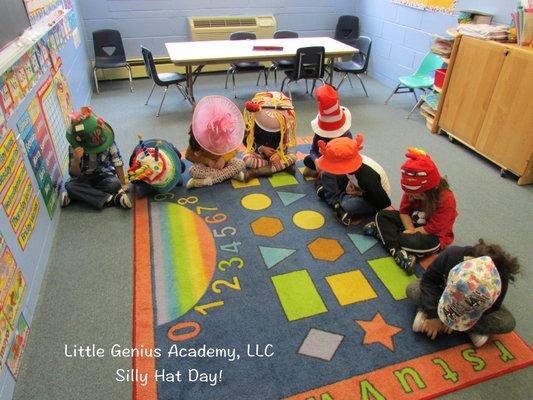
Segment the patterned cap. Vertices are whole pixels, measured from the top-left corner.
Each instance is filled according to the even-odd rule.
[[[466,331],[473,327],[485,311],[491,307],[499,296],[501,292],[501,280],[497,269],[491,258],[486,256],[469,259],[457,265],[450,270],[448,277],[447,284],[438,304],[438,315],[442,322],[453,330],[462,331]]]

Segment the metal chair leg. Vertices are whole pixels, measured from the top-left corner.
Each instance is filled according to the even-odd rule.
[[[256,86],[260,85],[259,84],[259,82],[261,75],[262,70],[260,70],[258,74],[257,80],[256,82]]]
[[[95,67],[94,66],[93,71],[95,86],[97,94],[100,94],[99,89],[97,74],[97,68]]]
[[[309,93],[308,88],[308,81],[309,80],[305,79],[306,89],[306,94]]]
[[[353,84],[350,76],[348,73],[348,79],[351,87],[353,90]]]
[[[232,70],[232,78],[233,88],[234,98],[237,98],[236,93],[235,75],[235,70]]]
[[[413,94],[417,102],[418,102],[418,98],[416,94],[416,90],[414,89],[412,89]]]
[[[284,78],[281,85],[280,92],[283,92],[283,90],[285,83],[288,78]]]
[[[265,68],[263,71],[265,79],[265,86],[268,90],[268,78],[267,71]]]
[[[145,103],[145,105],[148,105],[149,99],[150,99],[152,95],[156,85],[154,81],[154,83],[152,87],[149,95]]]
[[[339,90],[341,86],[347,77],[348,75],[348,73],[345,73],[343,77],[342,77],[340,82],[339,83],[337,87],[337,90]]]
[[[276,89],[277,87],[277,69],[279,68],[275,67],[274,70],[275,87]]]
[[[165,99],[167,91],[168,91],[168,86],[165,86],[164,91],[164,93],[159,107],[158,111],[156,115],[156,117],[159,117],[161,108]]]
[[[228,80],[230,72],[231,70],[232,72],[232,68],[228,68],[226,76],[225,85],[225,89],[227,89]]]
[[[387,99],[384,104],[388,104],[388,102],[392,97],[397,92],[401,85],[402,84],[398,84],[396,88],[395,88],[391,94]]]
[[[423,101],[421,98],[410,111],[407,115],[406,118],[407,119],[409,119],[413,112],[422,105]]]
[[[131,66],[128,64],[126,64],[126,69],[127,67],[129,78],[130,90],[133,94],[134,91],[132,79],[132,73]]]
[[[362,79],[359,75],[360,74],[356,74],[354,75],[358,78],[365,93],[366,97],[368,97],[368,94],[366,88]]]

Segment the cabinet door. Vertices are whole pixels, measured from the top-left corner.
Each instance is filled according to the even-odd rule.
[[[519,175],[523,174],[533,150],[533,51],[511,47],[505,60],[497,83],[494,89],[492,99],[475,146],[480,153],[509,170]]]
[[[451,73],[449,85],[446,93],[439,123],[440,127],[460,140],[471,146],[474,146],[488,108],[493,91],[505,58],[505,48],[497,44],[468,37],[462,37]]]

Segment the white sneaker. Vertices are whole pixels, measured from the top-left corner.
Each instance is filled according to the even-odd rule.
[[[475,347],[481,347],[486,343],[489,338],[489,335],[479,334],[471,332],[468,334],[470,338]]]
[[[424,312],[420,310],[421,311],[418,311],[414,319],[412,327],[413,332],[421,332],[422,330],[422,326],[426,319],[425,313]]]
[[[66,190],[62,190],[60,194],[60,201],[61,207],[65,207],[69,205],[71,201],[71,200]]]

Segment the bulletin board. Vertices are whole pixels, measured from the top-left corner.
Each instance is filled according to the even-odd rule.
[[[390,0],[394,3],[409,6],[415,8],[433,11],[452,12],[455,10],[456,0]]]

